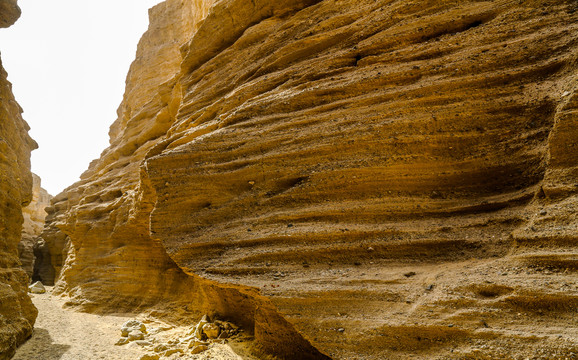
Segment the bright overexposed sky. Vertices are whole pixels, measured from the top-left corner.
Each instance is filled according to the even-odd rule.
[[[148,26],[148,9],[162,0],[18,0],[23,15],[12,27],[0,30],[0,49],[3,65],[8,74],[16,99],[24,110],[23,116],[31,127],[30,135],[38,142],[39,148],[32,153],[32,170],[42,178],[42,186],[54,195],[79,179],[80,174],[86,170],[91,160],[99,157],[101,152],[108,146],[108,129],[116,118],[116,111],[122,99],[125,80],[130,64],[134,60],[138,41]]]

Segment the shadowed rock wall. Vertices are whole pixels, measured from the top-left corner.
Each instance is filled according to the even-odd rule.
[[[0,61],[0,359],[7,359],[11,357],[17,346],[30,336],[37,312],[27,294],[29,278],[21,267],[18,255],[18,245],[20,241],[23,221],[22,208],[30,202],[32,197],[32,175],[30,171],[30,152],[38,146],[28,135],[29,127],[21,117],[22,110],[16,102],[12,93],[11,86],[7,79],[7,74]],[[0,0],[0,27],[7,27],[16,21],[20,13],[15,1],[8,1]]]
[[[35,264],[35,247],[38,248],[37,242],[39,236],[43,230],[45,218],[47,214],[44,209],[50,205],[50,200],[52,197],[46,190],[41,187],[41,178],[37,175],[32,173],[33,177],[32,199],[29,205],[23,208],[23,214],[24,220],[22,230],[22,239],[18,245],[19,257],[22,264],[22,267],[30,278],[33,278],[33,272]],[[39,278],[33,281],[42,280]]]
[[[286,342],[301,341],[303,352],[318,358],[309,344],[332,358],[458,358],[482,356],[495,359],[526,355],[565,356],[577,351],[578,331],[574,320],[578,291],[571,280],[577,270],[577,203],[576,112],[578,8],[575,1],[397,1],[393,0],[253,1],[229,0],[205,4],[169,1],[153,9],[150,30],[144,36],[127,81],[127,93],[111,131],[111,145],[78,182],[55,199],[46,239],[57,252],[69,244],[59,286],[87,308],[101,310],[110,305],[155,306],[189,293],[192,310],[204,308],[250,326],[266,351],[292,359]],[[114,289],[114,299],[103,295],[102,289]],[[256,310],[267,308],[267,318]]]

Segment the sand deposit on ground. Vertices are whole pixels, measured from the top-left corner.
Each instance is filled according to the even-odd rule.
[[[18,349],[13,360],[137,360],[146,354],[151,354],[151,350],[134,343],[122,346],[114,346],[120,337],[120,330],[124,322],[136,318],[127,316],[104,316],[77,312],[71,309],[62,308],[67,299],[51,295],[51,288],[47,287],[47,293],[32,295],[32,299],[39,312],[32,338]],[[209,350],[201,354],[184,356],[177,354],[168,358],[164,356],[160,359],[187,359],[242,360],[227,345],[213,344]],[[180,333],[186,332],[186,328],[171,327],[166,335],[177,339]],[[155,324],[146,319],[139,319],[149,323],[148,327],[152,328]]]

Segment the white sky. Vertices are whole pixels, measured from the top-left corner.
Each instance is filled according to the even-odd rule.
[[[3,64],[17,100],[24,110],[24,117],[31,127],[30,135],[38,142],[39,148],[32,153],[32,170],[42,178],[42,186],[54,195],[79,179],[80,174],[86,170],[91,160],[99,157],[101,152],[108,146],[108,128],[116,118],[116,111],[122,99],[124,83],[130,64],[134,60],[138,41],[148,26],[148,9],[162,0],[19,0],[23,15],[12,27],[0,30],[0,50]]]

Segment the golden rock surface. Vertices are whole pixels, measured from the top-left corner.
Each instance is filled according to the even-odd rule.
[[[31,201],[32,177],[30,170],[30,152],[38,146],[28,135],[29,127],[21,116],[22,110],[14,98],[11,85],[7,79],[7,75],[0,60],[0,359],[7,359],[11,357],[18,345],[31,335],[37,311],[27,294],[29,279],[25,272],[20,266],[17,247],[20,240],[23,220],[22,209]],[[19,11],[5,12],[6,9],[12,9],[16,2],[0,0],[0,27],[8,26],[18,19]]]
[[[499,359],[533,356],[564,358],[577,353],[578,263],[578,121],[578,6],[575,1],[526,1],[266,0],[168,1],[152,9],[150,30],[144,35],[127,79],[127,90],[111,132],[111,145],[77,182],[55,198],[43,236],[52,249],[55,267],[60,273],[58,288],[74,297],[72,303],[91,311],[156,309],[156,314],[182,319],[206,313],[232,320],[254,334],[259,350],[285,359],[410,359]]]
[[[17,4],[17,0],[0,0],[0,28],[8,27],[15,23],[20,16],[21,15],[21,11]]]

